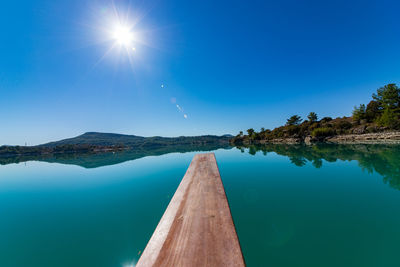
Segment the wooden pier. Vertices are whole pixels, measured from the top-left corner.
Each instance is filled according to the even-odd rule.
[[[140,267],[155,266],[181,266],[185,267],[210,266],[245,266],[239,242],[234,225],[223,185],[220,176],[215,157],[213,153],[195,155],[186,173],[153,234],[136,266]]]

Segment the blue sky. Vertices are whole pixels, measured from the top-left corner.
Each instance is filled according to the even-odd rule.
[[[29,1],[2,1],[0,14],[0,144],[36,144],[78,135],[87,131],[113,132],[149,136],[159,135],[166,136],[237,133],[248,128],[272,128],[284,124],[289,115],[298,114],[304,117],[311,110],[322,116],[336,117],[350,114],[354,105],[368,102],[372,93],[379,87],[388,83],[398,83],[400,78],[400,23],[398,17],[400,5],[397,1],[341,1],[301,1],[295,0],[265,1],[185,1],[181,0],[161,1],[89,1],[83,0],[57,1],[43,0]],[[127,53],[117,47],[110,49],[115,43],[105,31],[111,29],[117,15],[135,24],[131,29],[137,37],[132,44],[137,50]]]

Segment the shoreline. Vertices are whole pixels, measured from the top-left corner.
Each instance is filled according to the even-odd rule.
[[[247,139],[245,142],[237,143],[231,143],[234,145],[242,145],[261,144],[259,145],[268,144],[303,144],[310,145],[316,143],[321,143],[344,144],[400,144],[400,131],[393,131],[391,132],[370,133],[362,134],[355,134],[339,135],[321,138],[316,138],[311,136],[307,136],[303,138],[298,137],[280,138],[268,140],[251,140],[250,143]]]

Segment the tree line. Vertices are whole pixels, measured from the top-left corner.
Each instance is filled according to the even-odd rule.
[[[352,113],[352,117],[346,117],[333,119],[329,117],[325,117],[320,120],[315,112],[310,112],[304,121],[299,115],[293,115],[287,119],[286,124],[271,130],[263,128],[258,132],[251,128],[246,131],[247,135],[240,131],[239,134],[232,139],[232,143],[250,142],[254,140],[267,140],[281,138],[303,138],[310,136],[317,138],[322,138],[342,134],[359,134],[373,132],[379,132],[387,130],[393,130],[400,129],[400,88],[395,84],[388,84],[376,90],[376,93],[372,94],[372,99],[367,105],[363,104],[355,107]]]
[[[372,95],[372,100],[365,107],[365,103],[355,107],[352,114],[355,121],[363,123],[368,122],[376,122],[379,126],[387,127],[393,129],[398,129],[400,125],[399,117],[400,115],[400,91],[399,87],[395,84],[388,84],[378,89],[377,92]]]

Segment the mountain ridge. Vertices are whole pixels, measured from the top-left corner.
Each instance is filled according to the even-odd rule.
[[[206,143],[218,141],[225,141],[225,139],[229,139],[232,136],[228,135],[219,136],[215,135],[187,136],[171,137],[154,136],[150,137],[146,137],[134,135],[123,134],[113,133],[91,132],[84,132],[86,133],[74,137],[46,143],[37,146],[40,147],[53,147],[63,145],[87,145],[110,146],[115,146],[134,147],[152,143],[155,144],[166,144],[170,145],[179,143],[180,144]]]

